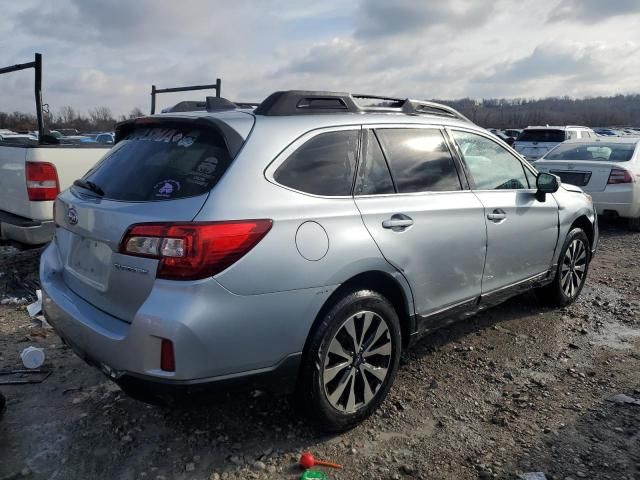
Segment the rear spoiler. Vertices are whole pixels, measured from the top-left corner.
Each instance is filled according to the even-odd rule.
[[[31,62],[0,68],[0,74],[10,73],[27,69],[34,68],[35,72],[34,92],[35,96],[37,121],[38,127],[38,142],[41,144],[45,143],[43,116],[42,91],[42,55],[39,53],[35,53],[35,59]],[[47,138],[47,143],[58,143],[56,138],[55,142],[53,138]],[[48,105],[44,104],[45,105],[48,114]]]
[[[178,87],[159,89],[154,85],[152,85],[151,92],[151,109],[150,113],[155,115],[156,105],[156,95],[159,93],[167,93],[202,90],[211,89],[216,89],[216,97],[221,97],[221,79],[217,78],[215,84],[201,85],[188,86],[182,87]]]
[[[245,141],[239,133],[222,120],[214,117],[187,118],[178,116],[163,115],[162,117],[141,117],[121,122],[116,124],[114,146],[125,138],[133,129],[139,126],[146,127],[162,126],[167,123],[188,123],[203,126],[207,128],[216,128],[223,138],[231,158],[235,158]]]

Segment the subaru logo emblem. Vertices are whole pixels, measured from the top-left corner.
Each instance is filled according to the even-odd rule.
[[[78,222],[78,214],[75,208],[74,207],[70,207],[67,212],[67,222],[71,225],[76,225]]]

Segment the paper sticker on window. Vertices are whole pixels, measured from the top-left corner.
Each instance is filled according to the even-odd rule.
[[[196,130],[194,130],[185,135],[184,137],[177,142],[177,146],[182,146],[186,148],[187,148],[194,144],[196,140],[200,134],[200,131]]]
[[[180,191],[181,187],[180,182],[171,179],[167,179],[157,183],[154,187],[155,195],[157,197],[165,198],[169,198],[175,194]]]
[[[193,170],[190,171],[184,183],[196,184],[202,186],[206,186],[211,179],[216,177],[216,171],[218,167],[218,159],[215,157],[207,157],[196,165]]]
[[[200,163],[199,163],[196,169],[198,173],[206,175],[211,175],[215,173],[217,166],[219,160],[215,157],[209,157]]]

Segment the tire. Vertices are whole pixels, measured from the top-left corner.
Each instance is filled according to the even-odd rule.
[[[401,351],[401,334],[398,316],[394,308],[388,300],[378,293],[370,290],[359,290],[344,295],[325,310],[319,324],[311,333],[302,363],[296,393],[297,400],[302,410],[321,430],[336,432],[348,430],[370,416],[380,405],[387,395],[398,369]]]
[[[628,221],[628,228],[632,231],[636,232],[640,232],[640,217],[637,217],[633,218],[629,218]]]
[[[590,242],[585,232],[580,228],[574,228],[568,234],[562,247],[555,276],[553,282],[538,290],[541,299],[552,306],[561,307],[569,305],[577,299],[583,287],[588,274],[589,265],[591,258]]]

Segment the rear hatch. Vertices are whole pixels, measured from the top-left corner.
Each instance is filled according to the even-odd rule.
[[[612,168],[624,168],[624,162],[629,161],[633,155],[635,144],[631,143],[579,142],[570,142],[559,146],[549,153],[542,159],[536,163],[536,169],[557,175],[561,178],[562,182],[580,187],[586,192],[599,192],[604,191],[608,183]]]
[[[228,168],[241,143],[237,138],[230,141],[231,129],[223,131],[210,120],[152,118],[123,125],[118,131],[118,139],[114,148],[91,170],[82,178],[82,186],[76,185],[59,196],[56,202],[55,217],[57,226],[55,239],[64,267],[63,278],[69,288],[92,305],[129,323],[151,291],[156,275],[158,259],[119,254],[120,245],[125,234],[133,224],[156,222],[172,222],[191,221],[199,212],[211,191]]]
[[[540,158],[553,148],[566,139],[566,134],[564,130],[552,129],[531,129],[522,132],[515,142],[514,147],[518,152],[530,160],[536,160]]]

